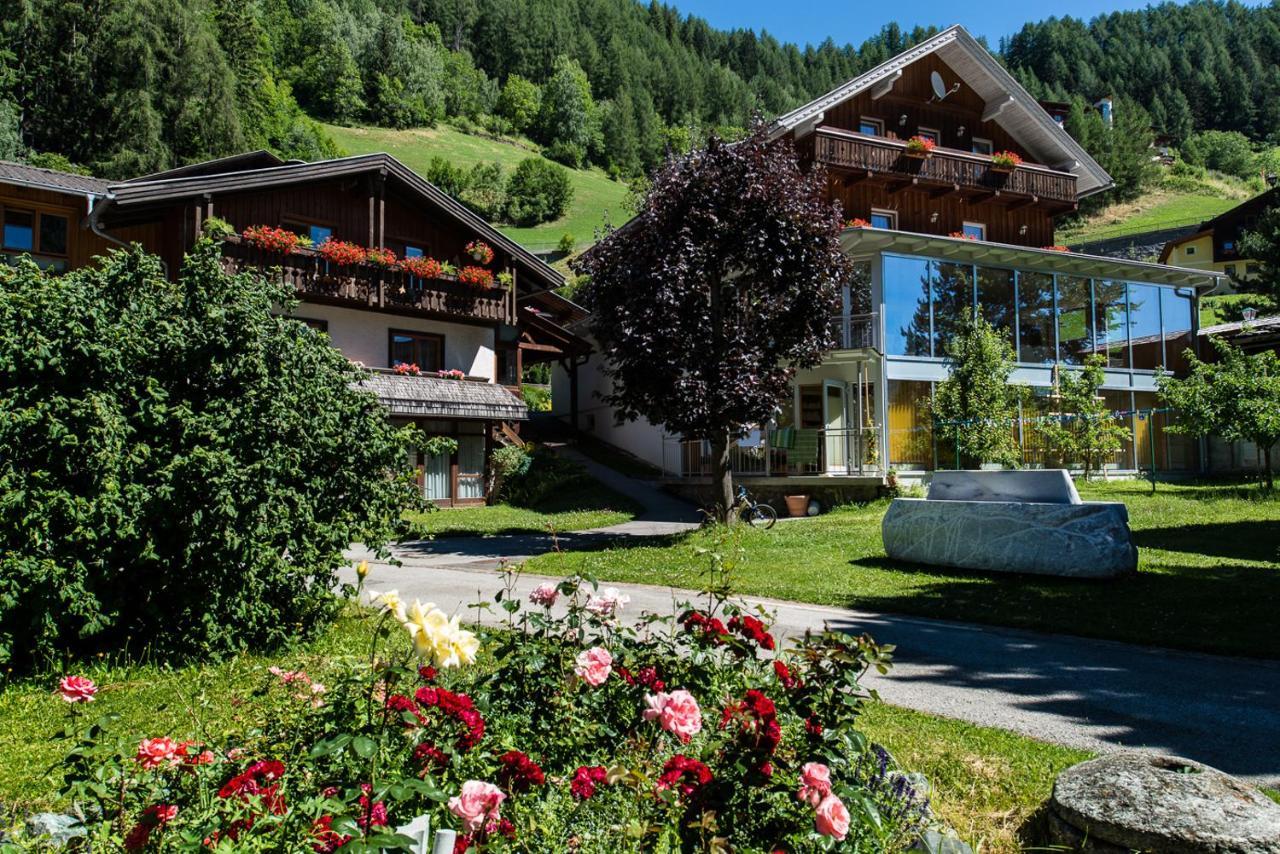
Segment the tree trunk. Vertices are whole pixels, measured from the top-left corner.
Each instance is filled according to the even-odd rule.
[[[1272,464],[1272,446],[1269,446],[1264,449],[1264,480],[1267,491],[1274,490],[1274,482]]]
[[[712,473],[712,490],[716,520],[722,523],[730,524],[735,521],[732,473],[730,462],[730,445],[727,431],[711,439]]]

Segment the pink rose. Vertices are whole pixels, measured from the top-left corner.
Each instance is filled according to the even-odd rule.
[[[684,743],[688,743],[692,736],[701,730],[702,722],[700,709],[693,695],[683,689],[678,689],[669,693],[663,692],[647,696],[645,701],[647,706],[643,713],[644,720],[658,720],[662,728],[675,735]]]
[[[534,604],[547,608],[551,608],[556,602],[558,598],[558,592],[556,584],[552,582],[545,582],[538,585],[529,595],[529,601]]]
[[[815,827],[820,834],[831,837],[839,841],[844,839],[848,833],[850,822],[850,814],[841,800],[835,794],[828,794],[817,806],[815,816]]]
[[[598,595],[591,597],[584,607],[589,611],[604,619],[615,616],[617,612],[621,610],[624,605],[630,602],[630,597],[621,593],[617,588],[609,587]]]
[[[575,674],[589,685],[596,687],[603,684],[609,677],[612,671],[613,658],[606,648],[600,647],[595,647],[583,651],[576,658]]]
[[[484,829],[487,822],[499,822],[499,808],[506,796],[498,787],[488,782],[469,780],[463,784],[460,794],[448,800],[449,811],[462,820],[468,833],[473,833]]]
[[[152,739],[143,739],[140,743],[137,751],[136,758],[144,770],[153,770],[166,765],[175,765],[181,763],[180,746],[169,737],[163,737]]]
[[[93,701],[97,692],[97,687],[93,681],[85,677],[79,676],[67,676],[60,679],[58,693],[63,700],[69,703],[87,703]]]
[[[798,794],[799,799],[807,802],[812,806],[817,807],[825,797],[831,793],[831,782],[829,768],[822,763],[810,762],[804,765],[801,770],[801,784]]]

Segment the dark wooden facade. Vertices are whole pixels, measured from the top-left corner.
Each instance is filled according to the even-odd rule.
[[[814,131],[798,141],[801,158],[827,167],[831,197],[841,202],[847,218],[870,220],[873,212],[893,212],[898,230],[944,235],[962,231],[965,222],[983,225],[987,241],[1043,248],[1054,243],[1054,216],[1076,207],[1076,178],[1072,174],[1033,162],[1035,158],[994,120],[982,120],[988,104],[964,82],[942,102],[935,99],[929,79],[936,71],[949,87],[961,78],[933,53],[905,67],[889,88],[874,86],[825,111]],[[986,152],[975,152],[975,139],[987,141],[992,152],[1011,151],[1023,159],[1022,165],[1007,170],[994,167]],[[905,151],[905,141],[923,133],[937,139],[939,145],[926,157],[912,157]],[[868,118],[880,127],[871,135],[859,131]]]

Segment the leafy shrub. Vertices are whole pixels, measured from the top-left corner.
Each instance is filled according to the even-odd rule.
[[[461,168],[455,165],[450,161],[440,156],[433,156],[429,162],[425,175],[428,181],[450,195],[460,199],[468,186],[468,173]]]
[[[1186,141],[1182,148],[1182,155],[1189,163],[1245,179],[1254,173],[1258,160],[1251,143],[1245,135],[1235,131],[1206,130],[1195,134]]]
[[[218,246],[204,240],[189,254],[177,283],[166,280],[159,260],[138,251],[112,253],[98,266],[59,276],[42,273],[30,262],[0,272],[0,660],[17,669],[48,662],[57,655],[123,647],[163,655],[215,654],[304,637],[335,611],[332,589],[344,549],[353,541],[384,543],[410,494],[408,483],[388,476],[404,465],[406,447],[373,396],[352,389],[360,374],[320,336],[298,322],[271,313],[274,305],[291,305],[291,291],[254,275],[227,276],[220,271]]]
[[[489,494],[495,498],[501,498],[506,484],[512,478],[519,477],[528,471],[532,462],[532,456],[522,448],[514,445],[498,447],[491,453],[489,462],[490,482]]]
[[[557,252],[563,255],[569,255],[574,251],[576,244],[574,237],[571,233],[567,232],[561,236],[557,245]]]
[[[163,732],[121,732],[110,717],[92,720],[70,699],[68,798],[85,806],[92,849],[116,850],[130,833],[160,849],[178,849],[209,839],[224,850],[330,851],[346,843],[353,850],[407,850],[392,829],[426,812],[433,828],[453,827],[462,838],[457,850],[512,851],[902,850],[937,823],[909,777],[855,728],[868,694],[859,683],[870,668],[887,669],[890,654],[868,638],[835,633],[808,634],[785,651],[770,632],[770,615],[728,600],[722,568],[732,560],[712,553],[712,589],[706,600],[634,627],[618,624],[628,597],[577,576],[520,593],[518,573],[505,571],[506,585],[488,606],[506,619],[497,629],[472,629],[430,607],[380,594],[381,617],[370,621],[371,649],[367,661],[341,660],[322,673],[270,669],[261,691],[271,699],[271,713],[216,741],[186,744]]]
[[[468,175],[465,188],[460,199],[479,215],[488,220],[496,220],[502,217],[507,207],[507,194],[505,177],[500,162],[475,164]]]
[[[539,157],[529,157],[519,163],[507,184],[508,206],[508,218],[517,225],[528,226],[556,219],[564,215],[573,196],[573,190],[567,172],[564,168]]]
[[[523,385],[522,390],[522,397],[530,410],[536,412],[549,412],[552,407],[551,393],[549,389],[536,385]]]

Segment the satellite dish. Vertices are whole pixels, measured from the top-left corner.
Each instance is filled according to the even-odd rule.
[[[960,82],[958,81],[948,90],[942,77],[938,71],[932,71],[930,77],[931,87],[934,94],[934,100],[942,101],[960,88]]]

